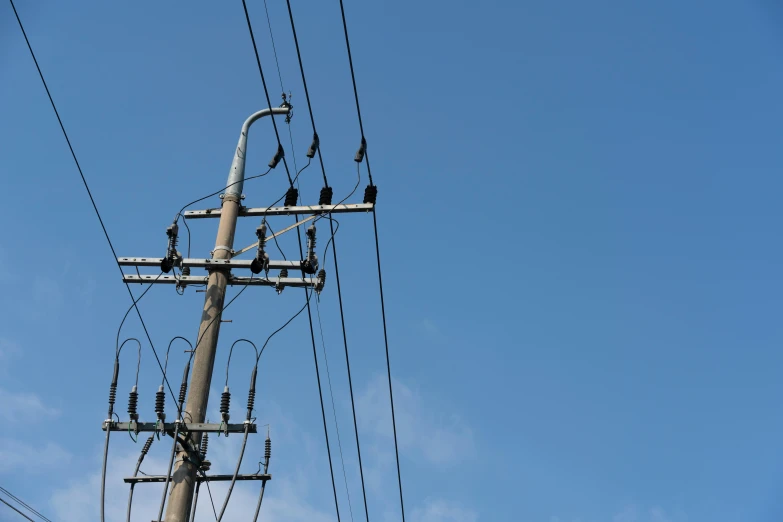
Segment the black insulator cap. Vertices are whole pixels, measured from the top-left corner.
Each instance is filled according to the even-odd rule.
[[[190,276],[191,272],[191,271],[190,267],[186,267],[188,266],[182,268],[182,276],[186,276],[184,277]]]
[[[209,439],[208,432],[204,432],[202,436],[200,450],[200,455],[202,460],[206,457],[208,449],[208,441]]]
[[[267,462],[268,464],[268,462],[271,457],[271,440],[268,436],[265,441],[265,458]]]
[[[296,206],[298,199],[298,189],[292,186],[288,190],[286,194],[285,199],[284,206],[288,207],[292,206]]]
[[[266,236],[267,226],[264,222],[256,229],[256,235],[259,239],[260,240]]]
[[[320,142],[317,133],[314,133],[313,140],[307,153],[308,154],[306,154],[308,158],[313,158],[315,155],[317,150],[318,150]]]
[[[333,191],[332,187],[326,186],[321,189],[319,200],[319,205],[331,205],[333,195]]]
[[[132,390],[129,395],[128,406],[128,413],[131,420],[138,420],[139,417],[137,411],[138,395],[136,386],[133,386]]]
[[[271,168],[275,168],[284,156],[284,150],[280,144],[276,153],[273,158],[269,163],[268,166]]]
[[[160,266],[161,270],[165,273],[169,273],[172,269],[174,264],[173,260],[171,258],[167,256],[162,259]]]
[[[119,362],[116,358],[114,364],[113,376],[111,384],[114,387],[116,387],[118,381],[119,369]]]
[[[166,232],[168,237],[176,237],[178,233],[178,225],[175,221],[173,224],[168,227],[167,228]]]
[[[152,444],[154,439],[154,435],[151,435],[147,440],[144,445],[141,451],[141,455],[146,455],[151,447]]]
[[[264,252],[264,259],[259,259],[258,257],[254,258],[251,262],[250,268],[252,273],[258,274],[264,271],[268,268],[268,255]]]
[[[361,144],[359,149],[357,151],[354,160],[355,162],[360,163],[363,161],[365,155],[367,144],[365,138],[362,138]]]
[[[255,392],[256,388],[257,371],[257,367],[254,367],[251,377],[250,388],[250,392]]]
[[[221,416],[224,422],[227,422],[229,418],[230,402],[230,392],[228,387],[226,386],[223,393],[221,395],[220,410]]]
[[[326,272],[324,269],[322,269],[318,271],[317,279],[318,279],[315,290],[320,294],[324,287],[325,286]]]
[[[364,195],[364,200],[363,200],[365,204],[369,203],[374,205],[376,202],[378,190],[376,185],[371,184],[366,187]]]
[[[161,385],[155,396],[155,409],[156,415],[157,413],[160,418],[160,414],[164,414],[165,402],[165,393],[162,385]]]

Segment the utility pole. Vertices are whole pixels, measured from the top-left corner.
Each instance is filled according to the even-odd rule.
[[[216,240],[210,259],[184,258],[176,251],[177,229],[176,222],[168,228],[169,242],[166,257],[118,257],[118,266],[136,267],[138,275],[123,273],[123,281],[127,283],[156,284],[174,284],[182,288],[191,285],[206,285],[206,294],[193,359],[189,390],[185,388],[184,379],[179,401],[187,400],[180,417],[171,423],[160,417],[158,422],[140,422],[137,413],[128,423],[109,419],[103,422],[103,430],[115,431],[164,433],[177,439],[176,456],[175,469],[163,476],[125,477],[124,482],[131,484],[165,482],[164,491],[170,491],[167,503],[164,492],[161,507],[166,503],[164,522],[189,522],[197,483],[210,480],[259,480],[264,483],[272,478],[267,474],[240,475],[238,466],[234,475],[204,475],[208,468],[199,454],[202,433],[221,430],[225,433],[256,433],[257,426],[250,420],[250,405],[245,423],[229,423],[226,416],[220,424],[205,423],[206,412],[227,285],[274,287],[279,294],[285,287],[309,288],[320,294],[324,286],[327,272],[319,270],[315,249],[315,228],[312,224],[308,230],[308,250],[306,258],[298,261],[270,260],[264,249],[266,241],[323,216],[340,213],[365,213],[374,210],[374,202],[358,204],[331,204],[331,194],[316,205],[298,206],[287,201],[285,206],[250,208],[241,206],[248,132],[251,125],[260,118],[271,115],[289,115],[291,108],[286,105],[253,113],[243,124],[220,209],[185,211],[183,218],[188,219],[220,218]],[[239,250],[233,249],[237,218],[244,217],[309,216],[266,237],[266,225],[262,224],[256,231],[257,242]],[[138,273],[138,267],[158,267],[166,274],[175,266],[179,267],[183,275],[145,275]],[[250,270],[254,273],[266,272],[264,277],[241,277],[233,275],[231,269]],[[256,258],[252,260],[236,259],[239,254],[257,248]],[[190,268],[207,269],[209,276],[190,276]],[[270,169],[282,159],[283,151],[280,146],[270,165]],[[269,269],[280,269],[279,277],[269,277]],[[301,272],[301,276],[288,276],[288,269]],[[316,140],[308,153],[314,155],[318,145]]]
[[[215,266],[210,271],[198,335],[194,361],[186,406],[183,415],[187,422],[202,423],[205,419],[220,327],[220,320],[230,271],[230,267]],[[249,127],[257,120],[270,114],[288,115],[290,107],[279,107],[256,112],[247,119],[243,125],[228,177],[227,187],[222,200],[222,206],[215,246],[212,255],[212,260],[226,260],[232,257],[234,236],[241,203]],[[188,522],[196,483],[197,467],[187,459],[179,459],[172,476],[172,487],[165,517],[165,522]],[[193,434],[190,439],[194,447],[199,447],[201,434]],[[187,448],[181,448],[177,457],[187,456]]]

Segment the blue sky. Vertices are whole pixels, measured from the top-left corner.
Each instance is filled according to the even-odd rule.
[[[779,234],[783,122],[783,10],[772,1],[618,3],[612,2],[349,2],[346,6],[367,138],[379,194],[378,208],[407,516],[414,522],[718,522],[782,520],[783,422],[778,414],[782,338]],[[5,222],[0,240],[0,449],[0,483],[56,520],[97,520],[100,449],[116,331],[129,300],[9,7],[0,5],[0,166]],[[118,253],[130,256],[162,256],[166,227],[182,204],[222,187],[243,119],[266,105],[240,2],[165,4],[18,2],[18,8]],[[302,316],[271,343],[260,365],[258,419],[272,426],[274,453],[264,511],[267,521],[335,520],[307,322]],[[341,217],[338,243],[370,520],[399,521],[371,220],[367,215]],[[348,194],[356,180],[354,154],[360,139],[337,0],[293,6],[327,173],[336,195]],[[349,509],[329,400],[327,408],[342,520],[364,519],[334,284],[321,297],[320,308],[351,505]],[[230,343],[244,336],[260,342],[302,306],[302,293],[251,288],[226,313],[215,371],[222,372]],[[268,1],[284,87],[293,93],[292,151],[283,125],[288,160],[302,168],[311,132],[284,1]],[[160,286],[140,303],[158,351],[176,334],[194,339],[203,295]],[[126,489],[120,478],[131,474],[139,446],[119,435],[112,439],[109,517],[121,520]],[[274,104],[281,92],[262,4],[248,2]],[[270,123],[261,121],[251,131],[247,174],[261,173],[277,147]],[[271,176],[245,184],[246,205],[267,206],[287,188],[281,166]],[[140,378],[142,417],[150,417],[160,374],[145,341]],[[193,222],[193,256],[206,257],[214,244],[215,222]],[[239,345],[233,369],[236,404],[242,403],[251,355]],[[239,442],[235,436],[209,445],[218,469],[230,469]],[[316,202],[322,183],[315,165],[302,173],[302,200]],[[160,491],[151,485],[139,494],[138,519],[154,518]],[[256,490],[242,484],[231,507],[236,518],[251,511]],[[133,350],[123,351],[119,412],[132,383]],[[162,472],[168,447],[154,445],[145,472]],[[252,243],[257,220],[242,220],[236,245]],[[245,471],[253,473],[264,446],[260,436],[249,448]],[[178,376],[185,357],[175,344],[171,364]],[[137,320],[128,321],[122,336],[143,335]],[[210,520],[211,512],[202,501],[198,520]],[[291,254],[296,246],[289,236],[281,244]],[[6,508],[0,520],[16,520]]]

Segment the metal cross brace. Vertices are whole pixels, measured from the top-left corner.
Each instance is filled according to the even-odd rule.
[[[166,481],[167,477],[165,476],[142,476],[138,477],[128,477],[124,478],[124,483],[161,483]],[[198,475],[195,480],[198,482],[229,481],[233,479],[233,475],[227,474],[229,475],[218,475],[204,476]],[[267,481],[272,479],[272,474],[246,474],[244,475],[237,475],[236,480],[239,481],[245,481],[256,480]]]
[[[157,425],[157,432],[173,432],[176,428],[181,433],[194,432],[213,432],[236,433],[244,433],[246,424],[242,423],[232,424],[200,423],[180,423],[178,427],[173,423],[165,423],[161,426]],[[132,431],[137,433],[144,432],[156,432],[156,423],[146,422],[114,422],[104,421],[102,425],[102,430],[119,431]],[[257,433],[257,424],[251,423],[249,429],[249,433]]]
[[[264,207],[254,208],[242,207],[239,212],[239,216],[244,217],[280,215],[311,214],[332,214],[343,213],[366,212],[373,210],[375,205],[370,203],[363,203],[361,204],[348,204],[326,205],[275,207]],[[221,217],[221,208],[214,209],[187,211],[183,214],[186,219],[217,218]]]

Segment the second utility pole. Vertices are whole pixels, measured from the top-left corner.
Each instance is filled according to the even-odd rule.
[[[220,327],[220,322],[230,269],[215,267],[210,270],[203,311],[196,344],[193,368],[185,410],[182,415],[187,423],[203,423],[205,419]],[[259,119],[270,114],[285,115],[289,112],[288,106],[262,110],[250,116],[244,123],[227,181],[227,188],[224,194],[215,247],[212,254],[212,259],[231,259],[237,219],[241,203],[247,147],[247,136],[250,125]],[[180,448],[175,469],[172,476],[170,499],[166,509],[165,522],[188,522],[192,503],[198,469],[187,457],[186,448]],[[200,442],[200,434],[191,434],[190,439],[196,449]]]

